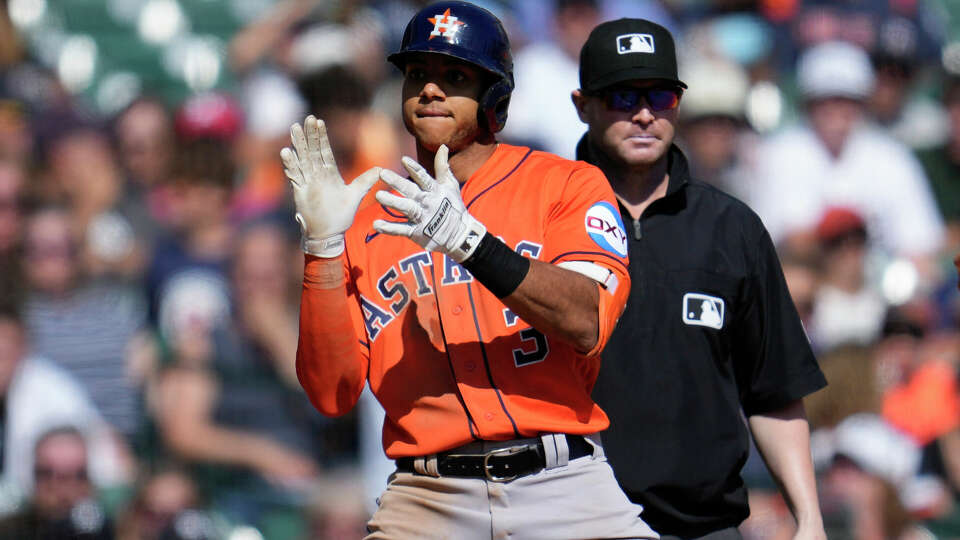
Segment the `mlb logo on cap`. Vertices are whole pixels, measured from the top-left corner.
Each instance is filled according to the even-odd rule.
[[[646,53],[651,54],[655,52],[654,40],[651,34],[647,34],[634,33],[617,36],[617,50],[619,54],[639,53]]]
[[[656,79],[671,82],[682,89],[687,87],[677,76],[677,64],[674,41],[669,31],[661,25],[642,19],[623,18],[602,23],[592,30],[580,53],[580,88],[589,94],[627,81]]]

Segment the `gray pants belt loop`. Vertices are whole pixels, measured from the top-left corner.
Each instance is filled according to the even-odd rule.
[[[592,434],[582,436],[593,445],[594,449],[593,458],[595,459],[604,458],[605,454],[602,443],[602,438],[599,432]]]
[[[437,466],[437,454],[430,454],[432,455],[417,457],[414,461],[414,468],[417,473],[431,476],[439,478],[440,476]]]
[[[545,434],[540,437],[543,446],[545,457],[545,468],[549,470],[567,465],[569,461],[569,449],[565,435],[560,434]]]

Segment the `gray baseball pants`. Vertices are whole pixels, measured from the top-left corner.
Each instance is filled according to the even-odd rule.
[[[607,462],[597,435],[588,437],[594,448],[593,455],[569,461],[566,440],[563,436],[543,435],[544,448],[549,448],[545,470],[504,483],[481,478],[437,477],[435,458],[418,458],[414,466],[419,474],[398,471],[391,475],[386,490],[379,499],[379,507],[369,522],[367,540],[387,539],[518,540],[656,539],[660,537],[639,517],[643,507],[630,502],[619,487]],[[530,441],[478,442],[457,449],[456,453],[481,453]]]

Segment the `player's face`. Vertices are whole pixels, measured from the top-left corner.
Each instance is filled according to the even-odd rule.
[[[454,152],[463,148],[475,140],[480,132],[478,121],[478,98],[484,83],[484,73],[476,67],[445,55],[423,53],[411,55],[406,64],[403,91],[402,113],[406,129],[415,137],[419,144],[430,151],[434,152],[444,143]]]
[[[603,92],[599,95],[574,95],[580,116],[589,126],[589,136],[593,145],[602,151],[610,158],[628,167],[648,167],[665,156],[675,137],[675,126],[680,94],[675,91],[675,87],[664,81],[632,81],[617,85],[617,89],[624,91]]]

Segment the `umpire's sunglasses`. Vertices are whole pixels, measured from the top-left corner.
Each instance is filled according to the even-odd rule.
[[[677,108],[684,89],[676,87],[626,88],[613,88],[602,90],[595,95],[603,98],[608,109],[621,112],[630,112],[636,110],[643,99],[652,111],[662,111]]]

